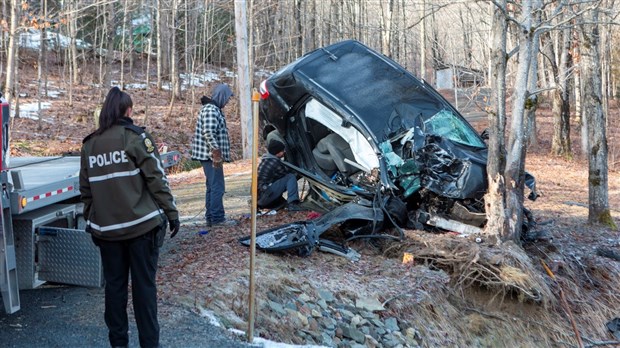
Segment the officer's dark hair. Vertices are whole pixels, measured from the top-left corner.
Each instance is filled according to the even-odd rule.
[[[118,119],[124,116],[128,108],[133,107],[133,103],[131,97],[126,93],[122,91],[117,87],[112,87],[108,93],[102,107],[99,118],[99,127],[95,133],[96,134],[101,134],[106,130],[112,127]]]

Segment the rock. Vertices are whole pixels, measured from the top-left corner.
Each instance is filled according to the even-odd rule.
[[[320,307],[324,310],[328,310],[328,306],[325,300],[324,299],[320,299],[317,303],[319,306]]]
[[[300,322],[303,327],[308,327],[309,323],[308,318],[303,314],[299,312],[296,312],[296,314]]]
[[[369,320],[374,318],[378,318],[379,317],[375,314],[371,312],[365,311],[360,311],[360,315],[364,318]]]
[[[378,328],[384,328],[385,326],[385,325],[381,320],[377,318],[374,318],[370,320],[370,323]]]
[[[321,299],[322,299],[326,302],[333,302],[335,298],[334,297],[333,293],[328,290],[322,289],[321,288],[318,292]]]
[[[420,336],[420,335],[415,328],[411,327],[410,327],[406,329],[405,333],[405,337],[407,341],[408,344],[412,345],[416,345],[418,344],[417,340]]]
[[[339,338],[342,338],[343,336],[343,329],[340,327],[338,327],[335,331],[335,336]]]
[[[365,345],[363,345],[356,343],[353,344],[349,347],[354,348],[367,348],[367,346]]]
[[[286,309],[287,313],[287,318],[290,322],[292,327],[299,327],[303,326],[303,323],[301,319],[302,315],[298,312],[290,309]],[[306,321],[307,323],[307,318]]]
[[[360,324],[363,319],[360,315],[354,315],[351,319],[351,325],[355,327],[361,326],[360,325]]]
[[[393,335],[400,344],[405,344],[406,342],[406,338],[400,331],[396,331],[392,333]]]
[[[313,331],[319,331],[319,325],[317,320],[313,318],[308,318],[307,320],[308,324],[308,328]]]
[[[280,299],[277,295],[270,291],[267,294],[267,298],[272,301],[277,302],[281,301],[280,300]]]
[[[383,328],[377,327],[376,330],[377,335],[382,336],[388,332]]]
[[[374,298],[358,298],[355,303],[355,307],[361,309],[371,312],[378,311],[384,311],[385,309],[381,302],[378,299]]]
[[[321,326],[328,330],[335,330],[337,326],[337,322],[332,318],[328,317],[323,317],[318,320],[318,321]]]
[[[370,328],[368,326],[364,326],[360,328],[360,332],[361,330],[366,336],[370,335]]]
[[[396,337],[390,333],[387,333],[382,337],[381,344],[385,346],[385,347],[392,348],[397,347],[400,343]]]
[[[342,330],[342,334],[344,338],[349,338],[361,344],[365,343],[365,334],[361,331],[354,327],[352,326],[342,325],[338,328]]]
[[[298,296],[298,300],[302,302],[309,302],[311,299],[306,293],[302,293]]]
[[[270,310],[281,316],[283,316],[287,313],[286,312],[283,306],[280,304],[276,302],[271,301],[267,301],[268,306]]]
[[[299,289],[294,287],[288,286],[285,287],[285,288],[288,292],[297,293],[302,293],[302,290]]]
[[[331,336],[326,333],[322,333],[321,336],[321,344],[330,347],[334,345],[334,341]]]
[[[365,343],[368,348],[375,348],[380,346],[380,343],[373,337],[369,335],[366,335],[366,341]]]
[[[392,317],[385,319],[385,329],[389,332],[391,332],[400,331],[400,327],[399,329],[397,322],[397,319],[393,317]]]
[[[307,305],[303,304],[302,304],[299,309],[299,312],[306,316],[310,316],[311,314],[311,310]]]
[[[295,303],[291,302],[287,302],[285,306],[285,308],[290,309],[295,311],[299,310],[298,309]]]
[[[351,312],[348,310],[344,309],[340,309],[339,311],[342,315],[343,318],[347,321],[351,321],[355,314]]]
[[[311,309],[311,313],[312,317],[317,318],[323,317],[322,316],[322,314],[318,311],[313,309],[312,311]]]

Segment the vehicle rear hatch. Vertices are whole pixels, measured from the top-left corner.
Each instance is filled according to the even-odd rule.
[[[272,100],[268,101],[270,114],[266,115],[270,122],[284,130],[284,117],[297,102],[309,94],[316,98],[342,116],[347,121],[367,129],[375,137],[377,142],[385,141],[392,135],[412,127],[416,119],[421,117],[425,119],[447,108],[458,115],[457,111],[435,90],[389,59],[356,41],[345,41],[311,52],[278,72],[268,79]]]

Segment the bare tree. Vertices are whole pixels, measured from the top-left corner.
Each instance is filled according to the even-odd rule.
[[[566,26],[558,33],[560,56],[559,63],[555,78],[556,82],[556,89],[554,92],[553,106],[554,124],[554,129],[551,152],[555,155],[560,155],[570,157],[572,156],[570,138],[570,85],[569,74],[572,59],[569,52],[571,44],[571,30],[570,26]],[[565,13],[559,19],[561,20],[568,17]]]
[[[41,131],[43,123],[42,124],[43,114],[41,104],[43,88],[43,76],[44,62],[46,51],[46,30],[47,20],[46,16],[47,8],[47,0],[41,0],[41,13],[40,34],[41,39],[40,42],[39,53],[37,63],[37,94],[38,106],[37,104],[38,112],[38,123],[37,127]]]
[[[7,53],[6,78],[4,94],[9,103],[14,95],[16,66],[16,59],[18,47],[16,43],[18,39],[18,23],[17,19],[18,15],[18,0],[10,0],[10,14],[9,41]]]
[[[538,54],[533,54],[532,56],[530,69],[528,79],[528,89],[530,93],[526,107],[526,123],[527,121],[526,132],[527,144],[532,147],[536,147],[538,144],[536,115],[536,111],[538,108],[538,92],[536,92],[538,88]],[[533,52],[540,53],[540,38],[541,32],[536,30],[533,40]],[[538,11],[532,15],[535,15],[535,23],[540,23],[542,20],[542,11]]]
[[[107,42],[106,49],[103,78],[103,87],[102,92],[105,93],[107,89],[111,86],[112,76],[112,72],[111,70],[114,57],[114,40],[116,29],[116,19],[114,6],[114,2],[109,2],[107,5],[107,17],[106,40],[103,42]]]
[[[507,7],[507,0],[501,0],[495,5],[490,5],[492,18],[491,27],[492,32],[491,45],[491,54],[492,64],[491,68],[492,110],[488,113],[489,135],[487,171],[489,187],[485,198],[486,212],[488,220],[486,227],[486,233],[493,235],[499,235],[504,231],[508,230],[508,218],[506,214],[506,185],[504,177],[505,161],[506,155],[505,150],[506,94],[506,75],[507,55],[506,51],[507,21],[506,13]]]
[[[600,41],[600,30],[598,22],[599,14],[599,8],[594,8],[585,13],[580,30],[580,36],[583,43],[581,51],[582,55],[582,75],[584,83],[584,114],[588,136],[588,151],[587,155],[589,168],[588,182],[589,196],[589,209],[588,222],[593,223],[601,223],[616,228],[614,221],[610,213],[608,198],[608,175],[607,158],[608,154],[605,117],[602,106],[602,88],[599,39]]]

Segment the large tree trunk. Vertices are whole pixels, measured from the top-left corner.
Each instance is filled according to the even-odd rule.
[[[120,76],[120,85],[123,89],[125,85],[125,59],[127,52],[126,53],[127,46],[126,41],[127,43],[127,33],[129,17],[129,9],[128,0],[125,0],[123,6],[123,11],[121,41],[121,48],[120,57],[121,61]]]
[[[551,154],[569,157],[572,155],[570,137],[570,103],[569,98],[570,94],[569,73],[571,62],[571,58],[569,53],[571,41],[571,31],[569,27],[561,31],[559,35],[560,39],[560,60],[556,78],[556,88],[554,92],[553,112],[554,122],[554,131],[552,141]]]
[[[164,42],[165,40],[165,26],[164,19],[162,15],[163,7],[161,2],[165,0],[156,0],[157,4],[156,7],[157,37],[157,89],[161,90],[163,86],[163,69],[165,62]]]
[[[104,68],[103,91],[104,95],[111,86],[112,74],[112,67],[114,52],[114,40],[116,28],[116,22],[115,15],[114,2],[109,2],[107,6],[107,14],[108,18],[106,38],[107,45],[106,46],[106,52]]]
[[[391,52],[390,45],[391,41],[392,25],[393,0],[389,0],[387,4],[381,2],[381,12],[382,10],[381,19],[381,43],[382,53],[387,56],[391,58]]]
[[[528,85],[528,79],[531,60],[535,55],[533,42],[535,38],[535,21],[532,15],[541,9],[542,4],[536,0],[524,0],[521,4],[522,16],[519,22],[520,27],[519,34],[519,61],[515,78],[511,124],[507,150],[506,168],[504,174],[506,185],[506,206],[508,218],[508,230],[502,232],[502,241],[511,240],[519,244],[521,235],[523,222],[524,176],[525,152],[525,138],[524,115],[529,96]]]
[[[70,16],[68,27],[69,34],[70,40],[70,45],[71,61],[70,61],[72,73],[71,77],[73,84],[81,84],[81,76],[78,61],[78,53],[76,41],[77,37],[77,23],[78,11],[77,0],[70,0],[69,4],[70,12],[69,10]]]
[[[420,77],[422,80],[426,80],[426,0],[422,0],[421,9],[420,40]]]
[[[303,4],[302,0],[297,0],[294,6],[294,14],[296,26],[296,38],[297,36],[296,45],[296,49],[297,57],[302,57],[304,50],[303,43],[305,42],[303,33],[302,20],[302,8]]]
[[[497,5],[491,5],[492,18],[491,59],[492,57],[491,78],[492,99],[491,103],[493,111],[488,114],[489,134],[487,172],[489,185],[488,191],[485,197],[485,207],[488,220],[485,232],[490,235],[498,237],[503,231],[507,230],[507,218],[505,214],[505,184],[503,176],[506,155],[504,139],[506,114],[506,55],[507,20],[504,14],[506,9],[506,0],[500,0]]]
[[[40,28],[41,43],[39,48],[39,52],[37,64],[37,85],[38,117],[37,130],[40,131],[43,125],[43,114],[41,105],[43,88],[43,74],[44,60],[46,48],[46,34],[45,21]],[[41,0],[41,7],[43,10],[43,15],[46,22],[46,0]]]
[[[252,158],[252,152],[253,136],[252,129],[251,84],[249,70],[247,12],[246,1],[235,1],[235,21],[237,53],[239,84],[238,93],[239,91],[239,105],[240,111],[243,159]]]
[[[172,12],[170,16],[170,29],[169,33],[171,40],[170,49],[169,51],[171,55],[169,60],[170,66],[170,74],[171,90],[172,94],[168,116],[170,116],[175,99],[179,99],[181,96],[181,87],[179,71],[178,52],[176,48],[177,43],[176,39],[177,23],[177,0],[172,0]]]
[[[602,90],[599,40],[598,9],[595,8],[585,14],[584,23],[581,27],[582,57],[583,70],[582,75],[584,83],[584,115],[586,119],[588,138],[588,155],[589,173],[588,177],[589,201],[589,209],[588,222],[593,223],[602,223],[615,228],[615,224],[610,214],[608,198],[608,171],[607,162],[608,150],[607,146],[605,117],[602,106]]]
[[[538,107],[538,95],[533,94],[528,97],[528,102],[526,106],[526,120],[527,124],[526,131],[526,137],[528,146],[536,148],[538,144],[536,115],[536,111]],[[540,34],[535,32],[535,36],[533,39],[533,50],[534,54],[532,56],[528,80],[528,89],[532,94],[538,87],[538,53],[540,49]],[[540,22],[542,18],[541,12],[534,13],[536,23]]]
[[[4,93],[6,100],[10,103],[13,96],[14,96],[16,65],[16,58],[18,47],[17,48],[18,30],[17,32],[18,25],[17,21],[18,11],[18,0],[11,0],[10,5],[10,17],[9,40],[7,55],[6,76],[5,88]]]

